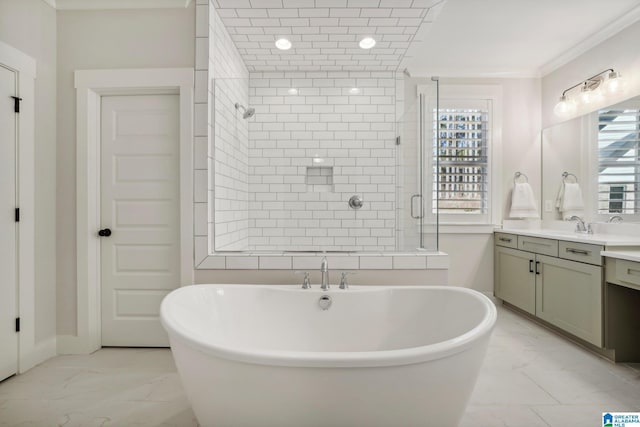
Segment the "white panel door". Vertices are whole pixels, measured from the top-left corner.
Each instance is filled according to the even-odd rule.
[[[102,346],[138,346],[145,347],[168,346],[168,338],[159,321],[159,308],[162,298],[180,285],[179,218],[179,99],[177,95],[145,95],[141,96],[106,96],[102,98],[101,129],[101,220],[103,235],[108,228],[112,234],[101,237],[101,278]]]
[[[17,316],[17,281],[16,272],[17,258],[15,210],[16,206],[16,127],[17,119],[14,110],[14,101],[11,97],[16,95],[16,76],[14,72],[0,65],[0,381],[17,372],[18,350],[18,335],[15,330],[15,320]]]

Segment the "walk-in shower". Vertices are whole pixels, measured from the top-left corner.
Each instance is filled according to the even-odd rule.
[[[415,82],[410,89],[393,72],[341,73],[339,78],[328,72],[299,73],[275,72],[268,75],[257,73],[246,78],[221,78],[213,80],[214,108],[212,120],[214,128],[210,149],[211,165],[209,230],[212,248],[216,251],[283,251],[388,252],[426,250],[437,250],[437,199],[433,200],[435,117],[433,110],[437,104],[437,81],[425,81],[417,97]],[[237,111],[243,112],[243,118],[253,120],[237,120]]]

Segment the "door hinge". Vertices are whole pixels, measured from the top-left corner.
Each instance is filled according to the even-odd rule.
[[[19,317],[15,319],[15,332],[20,332],[20,319]]]
[[[12,96],[10,97],[14,99],[14,112],[16,113],[20,113],[20,101],[22,101],[22,98],[14,96]]]
[[[19,222],[20,220],[20,210],[19,208],[15,208],[15,222]]]

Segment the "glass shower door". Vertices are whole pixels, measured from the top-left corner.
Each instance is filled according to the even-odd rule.
[[[438,108],[438,80],[432,80],[427,84],[419,85],[416,97],[405,102],[404,114],[397,123],[398,137],[398,146],[397,161],[398,175],[397,248],[401,251],[413,251],[417,250],[438,251],[438,218],[437,199],[430,197],[437,186],[437,174],[432,173],[437,167],[438,158],[434,154],[434,138],[437,138],[437,114],[433,114]]]

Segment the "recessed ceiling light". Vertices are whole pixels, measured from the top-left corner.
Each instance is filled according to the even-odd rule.
[[[290,88],[289,90],[288,88],[288,94],[291,95],[297,95],[298,93],[298,89],[294,88]]]
[[[354,87],[352,88],[350,88],[349,91],[350,94],[355,95],[360,94],[361,90],[360,88]]]
[[[374,39],[371,37],[364,37],[359,43],[360,48],[365,49],[370,49],[374,47],[376,43],[375,39]]]
[[[276,40],[275,44],[278,49],[283,50],[287,50],[291,48],[292,46],[291,42],[287,39],[285,38],[281,38],[277,40]]]

